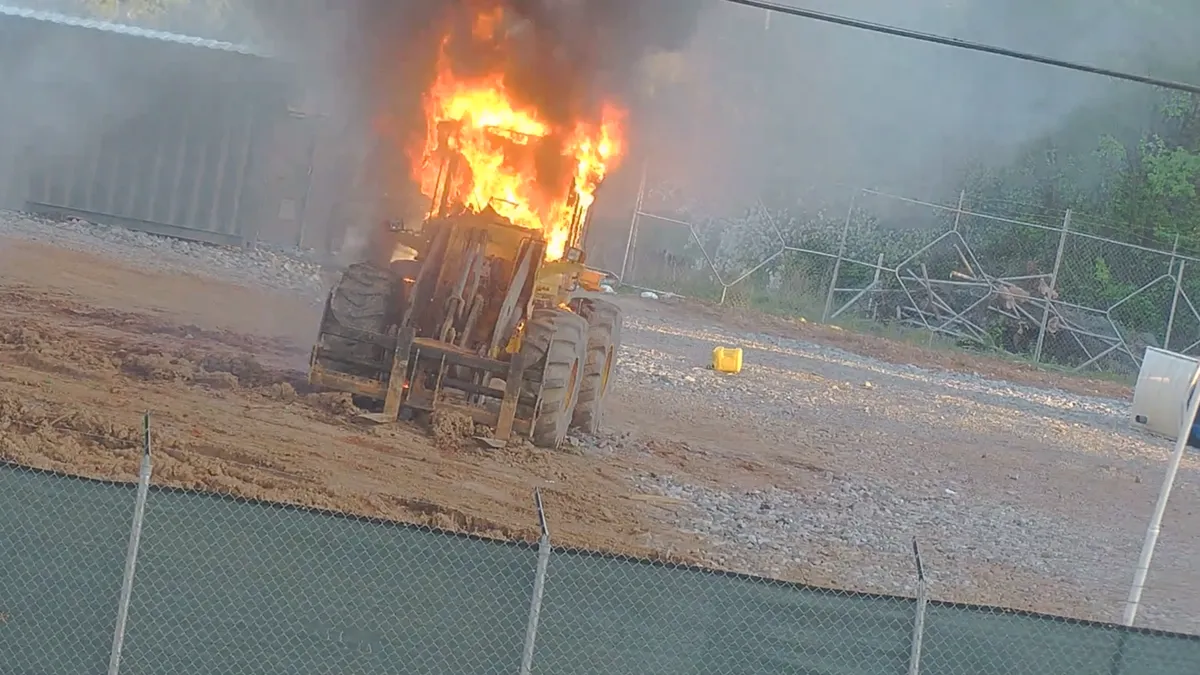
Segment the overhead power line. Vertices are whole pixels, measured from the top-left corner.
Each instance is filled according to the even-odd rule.
[[[756,0],[724,0],[730,3],[839,25],[904,38],[1006,57],[1081,72],[1200,95],[1200,86],[1092,66],[960,39],[922,32],[835,15],[817,11]]]
[[[250,46],[162,31],[145,29],[135,26],[73,16],[0,4],[0,17],[11,17],[131,36],[204,48],[256,56],[265,55]]]

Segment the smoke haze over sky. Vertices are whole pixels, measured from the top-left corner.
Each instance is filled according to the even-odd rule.
[[[787,16],[773,16],[766,30],[766,15],[759,10],[724,4],[704,13],[699,31],[682,57],[688,81],[675,92],[679,97],[664,116],[688,122],[663,152],[666,173],[678,173],[671,167],[725,165],[724,174],[706,178],[717,183],[736,175],[748,191],[761,181],[831,182],[884,186],[927,193],[950,181],[967,158],[983,154],[1000,163],[1030,140],[1057,128],[1081,107],[1099,104],[1115,92],[1144,97],[1151,88],[994,56],[923,43]],[[1200,12],[1155,12],[1154,5],[1120,0],[998,3],[981,0],[842,1],[816,0],[800,4],[808,8],[1120,69],[1170,76],[1172,65],[1200,61],[1187,36]],[[659,119],[665,131],[673,124]]]
[[[732,200],[747,202],[764,183],[871,185],[928,194],[954,182],[963,163],[980,155],[998,164],[1088,106],[1105,108],[1115,93],[1130,99],[1145,95],[1149,88],[1071,72],[785,16],[772,17],[768,31],[764,12],[711,0],[535,0],[532,5],[549,7],[556,37],[588,66],[590,86],[622,92],[634,109],[632,158],[652,154],[658,173],[694,193],[726,195]],[[1183,78],[1200,60],[1192,39],[1200,20],[1200,4],[1177,0],[1010,0],[806,0],[795,5],[1161,77]],[[371,107],[416,100],[421,62],[404,56],[419,45],[420,30],[447,0],[363,0],[341,3],[258,1],[233,6],[219,27],[200,25],[195,8],[169,17],[169,29],[184,31],[193,22],[197,33],[234,41],[251,37],[299,65],[297,78],[348,131],[359,133]],[[94,91],[85,110],[47,99],[45,121],[57,119],[64,144],[101,118],[126,115],[139,95],[105,79],[104,64],[81,62],[49,44],[5,64],[0,79],[13,82],[58,74],[87,80]],[[674,51],[673,66],[660,69],[649,99],[644,55]],[[1113,111],[1111,125],[1137,125],[1138,106]],[[71,0],[26,0],[25,6],[60,8]],[[348,138],[346,144],[368,146],[369,140]]]

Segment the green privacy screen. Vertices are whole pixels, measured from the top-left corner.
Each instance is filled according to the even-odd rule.
[[[0,466],[0,671],[7,675],[103,674],[107,670],[134,502],[134,490]]]
[[[147,505],[121,669],[122,675],[241,675],[409,673],[512,674],[518,671],[536,565],[536,549],[438,534],[423,530],[184,492],[151,490]],[[0,672],[4,675],[89,675],[106,673],[136,490],[0,467],[0,608],[9,618],[0,628]]]
[[[120,673],[128,675],[221,674],[515,674],[519,671],[537,559],[536,549],[321,513],[178,491],[150,490]],[[908,671],[916,603],[910,599],[859,595],[557,549],[550,558],[532,672],[550,675],[689,674],[905,675]],[[0,673],[7,675],[72,675],[105,673],[109,659],[135,489],[0,466]],[[1200,673],[1200,639],[988,609],[930,603],[927,610],[921,672],[925,675],[1193,675]]]

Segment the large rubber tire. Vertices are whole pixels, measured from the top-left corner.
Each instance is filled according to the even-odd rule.
[[[621,308],[606,300],[582,299],[577,304],[579,314],[587,321],[588,327],[585,363],[580,391],[573,415],[572,426],[590,434],[597,433],[602,423],[606,398],[611,382],[611,377],[615,369],[621,345],[621,334],[623,315]]]
[[[580,389],[586,356],[587,321],[582,317],[566,309],[538,309],[528,318],[522,340],[520,354],[525,360],[526,369],[522,384],[523,393],[536,399],[540,391],[540,404],[535,414],[533,406],[523,405],[518,408],[518,414],[522,420],[533,420],[531,439],[535,446],[551,449],[559,449],[566,438]]]
[[[386,331],[390,304],[393,295],[392,278],[388,270],[379,268],[369,263],[355,263],[348,267],[335,287],[330,298],[330,318],[343,326],[360,330],[381,333]],[[332,336],[323,337],[325,351],[332,356],[368,361],[374,361],[380,357],[382,350],[377,346]],[[377,373],[358,372],[354,367],[349,367],[352,374],[371,377]],[[340,370],[346,370],[348,366],[339,363],[333,366]],[[323,326],[322,331],[334,328]]]
[[[386,328],[385,324],[393,289],[391,275],[387,269],[361,262],[350,265],[343,274],[334,290],[331,300],[330,308],[334,318],[343,326],[366,331],[383,332]]]

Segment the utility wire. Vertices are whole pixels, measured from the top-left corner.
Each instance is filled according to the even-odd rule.
[[[0,18],[5,16],[25,19],[126,35],[254,56],[266,56],[249,46],[155,30],[144,29],[136,26],[65,15],[60,13],[43,11],[0,4]]]
[[[992,54],[1024,61],[1042,64],[1074,71],[1104,76],[1115,79],[1145,84],[1177,91],[1200,94],[1200,86],[1102,68],[960,39],[906,29],[795,7],[757,0],[724,0],[733,4],[840,25],[852,28],[968,50]]]

